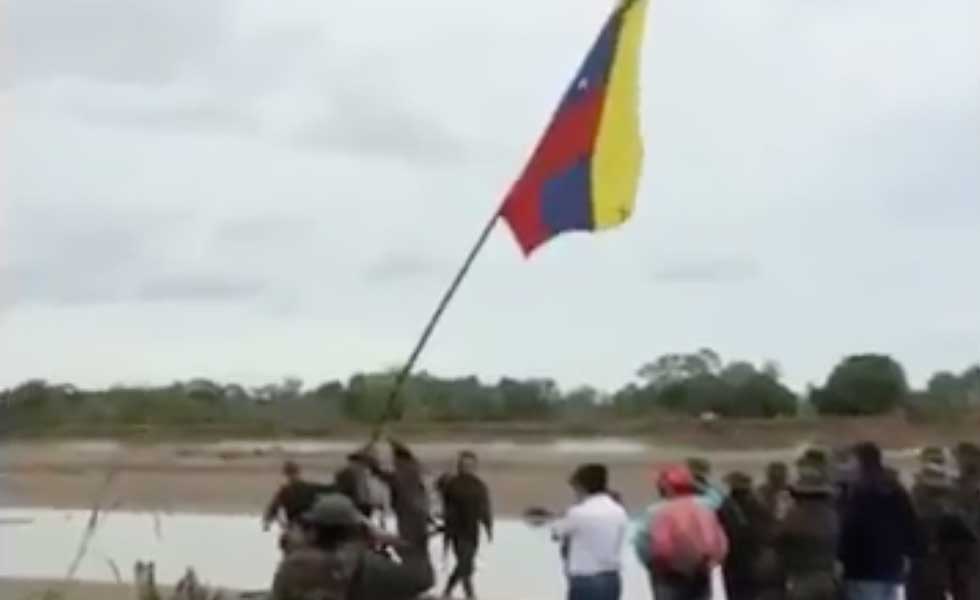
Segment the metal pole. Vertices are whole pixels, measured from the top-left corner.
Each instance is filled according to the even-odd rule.
[[[386,424],[392,417],[395,411],[401,390],[413,370],[418,359],[432,335],[443,314],[456,293],[462,282],[500,217],[499,208],[487,222],[476,242],[468,254],[459,270],[441,299],[404,366],[398,374],[388,398],[385,410],[375,428],[372,435],[372,442],[376,442],[380,437]]]

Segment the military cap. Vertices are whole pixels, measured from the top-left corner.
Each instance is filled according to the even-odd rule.
[[[791,492],[796,495],[806,496],[825,495],[832,495],[834,491],[826,470],[819,465],[812,462],[801,462],[797,467],[797,479],[790,487]]]
[[[751,476],[741,471],[733,471],[727,475],[725,479],[727,484],[732,491],[745,491],[753,489],[753,482]]]
[[[945,467],[941,464],[933,462],[926,462],[922,467],[915,477],[917,483],[923,486],[933,488],[948,488],[952,487],[952,481]]]
[[[691,473],[695,478],[704,479],[710,477],[712,470],[712,465],[707,459],[700,457],[691,457],[686,460],[686,464]]]
[[[943,448],[935,446],[928,446],[921,449],[918,456],[921,463],[928,464],[935,464],[942,465],[946,463],[946,454]]]
[[[347,496],[337,493],[331,493],[320,496],[314,504],[312,508],[302,515],[302,521],[308,524],[329,527],[352,527],[362,523],[363,519],[354,504]]]

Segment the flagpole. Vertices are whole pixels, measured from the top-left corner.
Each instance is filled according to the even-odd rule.
[[[387,400],[385,409],[374,429],[371,439],[372,443],[377,441],[381,437],[384,428],[394,415],[400,393],[425,347],[434,332],[437,325],[480,252],[501,215],[501,210],[499,207],[487,222],[477,240],[466,257],[461,267],[446,290],[429,320],[407,361],[398,374]]]

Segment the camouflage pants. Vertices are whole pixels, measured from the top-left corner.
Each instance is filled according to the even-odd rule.
[[[816,572],[788,577],[787,582],[787,600],[838,600],[838,586],[834,574],[829,572]]]
[[[980,600],[980,551],[973,547],[954,555],[950,562],[950,592],[954,600]]]
[[[950,563],[945,557],[938,555],[930,555],[912,562],[906,584],[906,600],[946,600],[947,592],[950,588],[951,580]]]

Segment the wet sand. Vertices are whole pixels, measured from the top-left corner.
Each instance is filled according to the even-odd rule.
[[[284,459],[298,460],[309,479],[329,483],[357,442],[296,440],[284,441],[229,441],[210,443],[170,443],[130,445],[112,441],[91,440],[67,442],[12,442],[0,444],[0,507],[90,508],[108,473],[115,473],[101,505],[117,509],[146,511],[259,514],[280,482],[279,469]],[[492,492],[496,512],[502,515],[519,516],[528,506],[563,507],[571,500],[567,479],[577,464],[596,461],[610,465],[613,486],[631,507],[644,506],[651,496],[653,469],[697,454],[712,460],[718,477],[736,468],[760,477],[768,461],[795,459],[802,447],[765,450],[700,451],[682,448],[656,448],[629,439],[607,438],[599,439],[562,439],[536,443],[500,441],[467,444],[463,442],[424,442],[413,446],[432,478],[451,468],[459,449],[473,448],[481,455],[481,471]],[[892,461],[902,467],[911,463],[912,451],[893,454]]]
[[[7,600],[131,600],[136,597],[132,585],[81,582],[73,582],[66,588],[62,582],[54,581],[7,579],[0,578],[0,598]]]
[[[310,480],[329,482],[344,462],[346,454],[355,444],[303,442],[227,442],[208,444],[173,443],[131,446],[103,441],[47,443],[11,443],[0,445],[0,507],[89,508],[110,471],[115,474],[103,505],[119,509],[168,512],[259,513],[280,482],[279,467],[287,457],[299,461]],[[567,478],[576,465],[595,460],[610,465],[613,485],[630,505],[642,506],[651,495],[652,468],[698,453],[692,450],[651,448],[628,440],[609,439],[588,441],[570,440],[533,444],[498,442],[469,445],[458,443],[427,443],[414,446],[431,477],[450,469],[457,451],[468,446],[481,454],[481,471],[492,492],[496,512],[503,515],[520,515],[528,506],[564,507],[570,500]],[[769,460],[790,459],[799,451],[788,449],[780,451],[707,452],[720,474],[736,468],[760,474]]]

